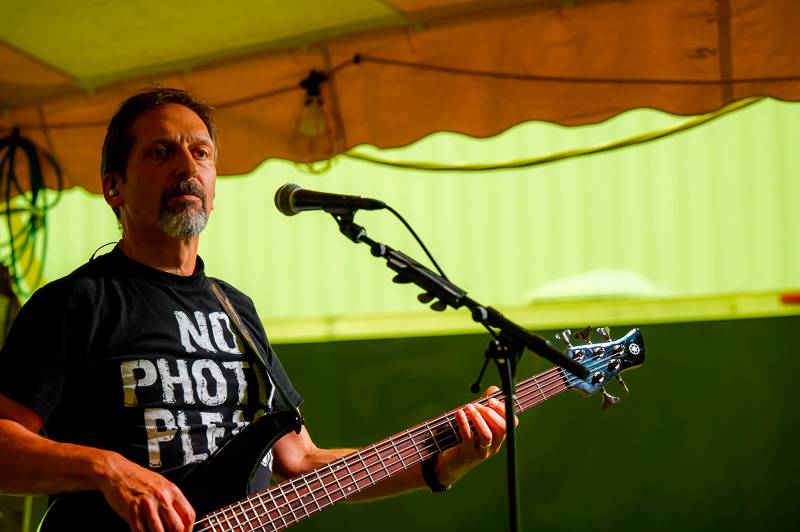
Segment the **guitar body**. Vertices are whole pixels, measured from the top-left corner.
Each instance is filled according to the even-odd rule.
[[[197,516],[203,515],[248,495],[247,484],[254,470],[271,447],[284,435],[300,426],[301,420],[297,412],[275,412],[266,415],[249,424],[238,434],[227,442],[209,458],[176,483],[195,509]],[[109,531],[129,531],[127,524],[113,512],[99,491],[64,494],[58,497],[47,511],[39,528],[42,532],[77,530],[83,523],[90,529]]]

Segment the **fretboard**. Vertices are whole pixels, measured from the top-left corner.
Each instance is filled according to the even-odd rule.
[[[460,435],[455,419],[456,409],[422,423],[347,455],[305,474],[286,481],[208,514],[197,522],[194,530],[201,531],[255,530],[280,531],[336,503],[354,495],[459,443]],[[571,387],[563,371],[557,368],[552,368],[517,384],[515,406],[516,413],[520,413],[539,404]],[[477,401],[483,405],[492,397],[500,399],[503,394],[499,392]]]

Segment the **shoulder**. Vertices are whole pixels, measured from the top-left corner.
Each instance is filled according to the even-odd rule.
[[[31,297],[30,302],[34,302],[42,300],[56,304],[60,302],[67,304],[78,304],[88,299],[93,300],[101,296],[108,278],[114,273],[109,255],[103,255],[84,264],[66,276],[48,283],[36,291]]]

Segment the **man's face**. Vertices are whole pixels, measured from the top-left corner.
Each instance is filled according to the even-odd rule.
[[[137,231],[144,234],[156,227],[171,237],[186,239],[197,235],[204,227],[213,208],[216,177],[214,144],[203,121],[191,110],[179,104],[165,104],[152,109],[136,119],[130,131],[135,140],[128,157],[125,180],[117,184],[121,201],[121,220],[125,232],[130,235]]]

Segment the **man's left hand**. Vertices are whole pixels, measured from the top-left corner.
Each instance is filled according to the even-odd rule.
[[[455,413],[455,418],[460,432],[461,440],[460,444],[442,452],[436,463],[436,474],[440,483],[447,486],[452,484],[473,467],[499,452],[506,435],[505,407],[502,400],[491,398],[486,406],[476,403],[470,403]],[[497,387],[491,386],[482,394],[482,398],[500,391]],[[515,416],[515,426],[518,421]]]

